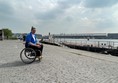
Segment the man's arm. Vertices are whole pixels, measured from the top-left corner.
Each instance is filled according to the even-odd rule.
[[[40,47],[41,46],[41,42],[40,44],[39,41],[38,42],[35,34],[36,44],[37,45]]]
[[[31,35],[29,33],[26,38],[26,43],[27,41],[28,45],[35,46],[37,47],[37,45],[33,44],[31,41]]]
[[[40,48],[40,46],[41,45],[37,44],[37,40],[36,39],[36,44],[35,44],[31,42],[31,37],[32,39],[31,35],[28,35],[27,40],[29,45],[34,46]]]
[[[38,44],[34,44],[31,42],[27,43],[32,46],[40,47],[39,46]]]

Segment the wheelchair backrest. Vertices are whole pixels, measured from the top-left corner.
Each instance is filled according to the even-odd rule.
[[[28,48],[28,42],[25,43],[25,48]]]

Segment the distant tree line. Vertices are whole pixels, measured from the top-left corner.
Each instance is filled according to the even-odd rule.
[[[12,36],[13,35],[12,30],[11,30],[8,28],[3,28],[2,31],[3,29],[5,39],[13,39]]]

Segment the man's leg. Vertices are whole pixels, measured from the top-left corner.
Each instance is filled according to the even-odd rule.
[[[40,47],[41,46],[39,49],[41,52],[41,54],[38,58],[40,61],[43,57],[42,58],[43,46],[41,43]]]
[[[36,51],[37,57],[38,56],[42,55],[43,47],[43,46],[42,44],[40,48],[39,48],[35,46],[28,46],[33,49]],[[41,55],[39,51],[37,51],[35,50],[39,50],[41,51],[41,53]]]
[[[42,46],[38,49],[41,51],[42,54],[43,50],[43,45],[39,45]]]

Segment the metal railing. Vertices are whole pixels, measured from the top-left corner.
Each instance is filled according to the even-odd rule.
[[[53,43],[60,44],[64,43],[76,45],[83,46],[87,46],[96,47],[103,48],[116,49],[118,48],[118,41],[114,41],[104,40],[93,40],[95,39],[91,40],[75,40],[77,39],[73,40],[75,39],[70,40],[62,39],[58,38],[56,39],[48,40],[48,39],[44,41],[47,41]]]

